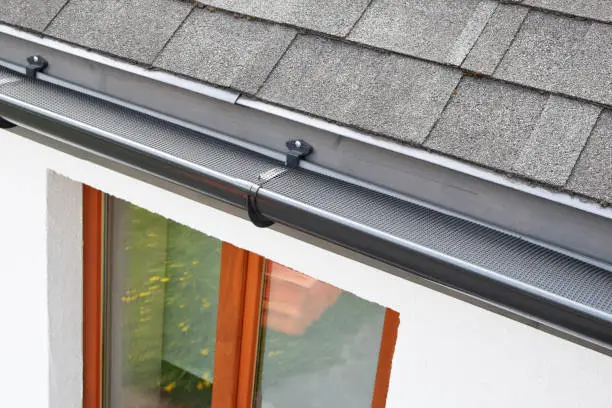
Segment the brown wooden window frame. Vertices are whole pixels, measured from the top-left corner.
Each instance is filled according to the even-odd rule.
[[[262,317],[265,259],[259,255],[222,242],[221,267],[213,380],[216,386],[212,398],[212,406],[226,408],[251,408],[253,404],[256,372],[258,360],[259,335],[265,316]],[[83,328],[83,408],[101,408],[103,399],[104,364],[103,353],[103,316],[104,294],[103,290],[104,238],[104,228],[105,218],[104,207],[105,193],[85,185],[83,189]],[[385,408],[392,362],[399,323],[399,313],[387,308],[385,315],[372,402],[372,408]]]

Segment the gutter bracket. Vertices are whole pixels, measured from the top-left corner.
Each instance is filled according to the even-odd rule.
[[[273,179],[286,173],[287,172],[287,168],[276,167],[266,171],[258,175],[258,184],[253,184],[247,193],[246,200],[246,207],[249,218],[254,225],[260,228],[267,228],[275,223],[263,216],[258,210],[256,201],[259,190],[264,184]]]
[[[26,75],[28,78],[35,79],[38,73],[43,71],[48,65],[48,62],[42,57],[38,55],[34,55],[27,58]]]
[[[251,188],[248,192],[246,198],[246,203],[247,213],[251,222],[258,228],[266,228],[271,226],[275,223],[268,219],[261,214],[258,209],[256,201],[257,197],[257,193],[261,185],[256,185]]]
[[[286,142],[286,145],[289,150],[286,156],[285,166],[292,169],[298,168],[300,161],[312,153],[314,149],[311,145],[306,142],[302,140],[296,139],[298,140],[291,140]]]

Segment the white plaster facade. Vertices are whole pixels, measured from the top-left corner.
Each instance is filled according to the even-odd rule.
[[[81,263],[82,259],[81,212],[81,182],[218,238],[247,249],[400,312],[401,320],[392,370],[388,407],[527,407],[612,408],[612,357],[597,352],[412,282],[394,276],[273,230],[255,228],[247,221],[105,168],[38,144],[0,129],[0,252],[2,280],[0,287],[0,380],[3,391],[0,407],[49,407],[75,408],[81,406]]]

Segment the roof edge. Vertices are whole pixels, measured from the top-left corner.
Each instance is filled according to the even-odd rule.
[[[241,93],[235,91],[224,89],[210,85],[200,81],[188,79],[173,74],[158,70],[150,69],[138,64],[126,62],[118,58],[104,55],[101,53],[49,37],[41,33],[37,35],[2,23],[0,23],[0,34],[5,34],[17,38],[45,47],[66,53],[96,63],[108,66],[119,70],[180,88],[188,89],[192,92],[224,101],[230,103],[235,103]]]
[[[110,108],[98,100],[34,81],[30,82],[19,79],[20,87],[0,89],[2,110],[13,120],[41,133],[33,139],[62,150],[77,149],[90,160],[99,159],[128,168],[235,206],[244,210],[246,192],[257,190],[253,197],[260,215],[300,231],[304,231],[397,268],[401,279],[416,275],[532,317],[552,327],[559,327],[569,337],[576,336],[596,347],[609,347],[612,341],[608,328],[612,318],[605,303],[598,308],[602,282],[610,282],[610,273],[503,234],[425,209],[416,205],[369,192],[334,179],[298,169],[289,169],[263,185],[254,183],[258,175],[277,169],[280,163],[239,149],[226,143],[215,142],[205,135],[200,138],[192,138],[173,126],[120,107]],[[97,104],[106,119],[78,114],[82,102],[90,106]],[[164,136],[179,143],[158,144],[160,133],[150,134],[150,121],[162,127]],[[122,110],[121,130],[109,124],[108,113],[115,114],[117,109]],[[579,280],[570,279],[582,272],[591,279],[601,276],[604,280],[590,279],[584,288]],[[356,210],[370,205],[380,208],[387,216]],[[583,304],[571,289],[593,296]],[[351,203],[352,209],[338,211],[337,204],[343,202]],[[526,270],[529,277],[514,274],[514,270]],[[466,246],[446,245],[450,242],[465,242]],[[394,229],[397,222],[404,226],[399,230]],[[486,246],[482,253],[472,249]],[[508,249],[516,256],[508,257]],[[64,107],[55,111],[56,104]]]
[[[562,191],[555,191],[534,181],[530,185],[528,180],[522,180],[518,176],[514,179],[490,169],[427,150],[422,147],[418,148],[346,126],[341,125],[251,97],[240,92],[211,85],[198,80],[185,78],[180,75],[155,69],[151,69],[94,51],[40,34],[38,35],[4,24],[0,22],[0,34],[5,34],[76,56],[83,59],[104,65],[122,71],[218,100],[243,106],[319,129],[367,144],[429,162],[488,181],[531,194],[607,218],[612,219],[612,211],[596,202],[593,198],[580,199],[575,195]],[[13,63],[2,61],[0,53],[0,66],[25,72],[25,68]]]
[[[501,174],[445,156],[395,142],[257,100],[233,91],[225,90],[169,73],[151,70],[56,40],[34,35],[0,23],[0,38],[5,47],[0,52],[0,65],[23,72],[28,55],[41,55],[49,61],[49,67],[40,79],[106,99],[111,98],[112,102],[213,136],[278,160],[284,158],[286,141],[297,138],[307,140],[316,150],[303,164],[304,168],[420,203],[431,208],[494,228],[611,269],[612,263],[612,208],[603,208],[595,203],[583,201],[564,192],[555,192],[539,186],[531,186],[520,180],[513,180]],[[588,232],[589,240],[583,239]]]
[[[235,104],[254,109],[332,133],[369,145],[430,163],[512,189],[530,194],[600,216],[605,218],[612,219],[612,212],[609,207],[602,206],[593,199],[587,198],[581,199],[577,196],[564,191],[555,191],[536,182],[531,183],[517,176],[513,178],[495,171],[428,150],[423,147],[417,147],[407,144],[402,144],[392,140],[333,123],[326,120],[311,116],[244,95],[240,95]]]

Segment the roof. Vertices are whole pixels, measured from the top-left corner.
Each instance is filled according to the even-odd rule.
[[[593,199],[605,205],[612,204],[612,4],[612,0],[208,0],[206,6],[174,0],[53,0],[44,2],[18,0],[0,3],[0,21],[156,69],[164,70],[237,91],[262,100],[380,136],[428,149],[553,188]]]

